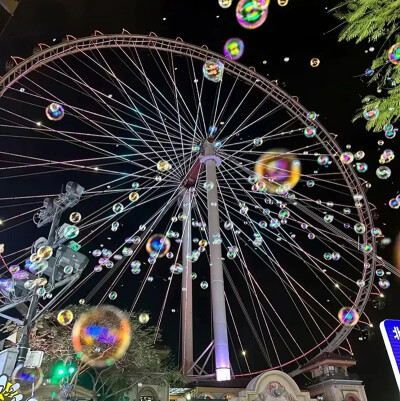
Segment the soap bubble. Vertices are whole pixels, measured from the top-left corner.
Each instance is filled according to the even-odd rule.
[[[398,198],[394,198],[390,199],[388,203],[390,208],[397,209],[400,207],[400,202],[396,199]]]
[[[368,170],[368,166],[367,164],[362,162],[363,163],[356,163],[356,170],[360,173],[364,173]]]
[[[354,157],[353,153],[349,152],[344,152],[340,155],[340,159],[343,164],[349,164],[353,162],[354,158]]]
[[[204,290],[208,288],[208,286],[209,286],[207,281],[202,281],[200,284],[201,289],[202,289]]]
[[[65,265],[63,272],[64,270],[64,274],[69,275],[73,273],[73,266],[71,265],[67,265],[66,267]]]
[[[203,65],[203,74],[205,78],[213,82],[220,82],[222,79],[224,67],[222,62],[218,60],[208,60],[210,61],[206,61]]]
[[[316,120],[317,116],[318,116],[316,112],[310,111],[312,112],[308,112],[306,116],[308,120],[312,121]]]
[[[223,52],[225,56],[226,57],[233,60],[237,60],[241,58],[243,54],[244,50],[244,42],[239,38],[229,38],[225,43],[223,48]]]
[[[74,317],[73,313],[72,311],[67,309],[68,310],[63,310],[58,313],[57,317],[57,321],[62,325],[68,325],[73,321]]]
[[[389,61],[394,64],[399,66],[400,62],[400,43],[396,43],[390,48],[388,53]]]
[[[256,146],[257,147],[262,145],[263,143],[263,139],[261,138],[255,138],[253,141],[254,146]],[[254,179],[254,183],[253,181],[254,184],[257,179],[257,177],[256,176],[252,176],[248,178],[251,179],[252,182]]]
[[[80,213],[78,212],[72,212],[69,217],[70,222],[75,223],[75,224],[80,222],[82,217]]]
[[[324,214],[324,220],[325,222],[330,223],[334,220],[334,216],[330,214],[326,214],[325,216]]]
[[[148,323],[150,318],[148,313],[142,313],[139,315],[139,319],[138,319],[141,324],[146,324]]]
[[[76,238],[79,234],[79,229],[77,226],[69,225],[65,228],[63,236],[67,239],[71,239]]]
[[[365,152],[361,150],[359,151],[358,151],[354,154],[354,158],[357,160],[361,160],[365,155]]]
[[[354,230],[357,234],[361,234],[365,233],[366,229],[364,224],[362,223],[356,223],[354,226]]]
[[[350,307],[344,307],[339,310],[338,316],[339,320],[343,325],[351,327],[357,324],[359,319],[359,315],[357,311],[354,309]]]
[[[174,264],[170,266],[170,272],[174,274],[178,275],[182,273],[184,268],[183,269],[183,265],[179,263],[174,263]]]
[[[64,116],[65,112],[63,107],[59,104],[55,103],[51,103],[50,105],[46,107],[45,113],[48,119],[52,121],[57,121],[61,120]]]
[[[110,300],[114,300],[117,299],[117,292],[113,291],[111,291],[108,296]]]
[[[119,222],[113,222],[111,225],[111,230],[112,232],[116,232],[118,230],[119,226]]]
[[[268,8],[264,9],[260,9],[254,4],[253,0],[241,0],[237,3],[236,12],[236,17],[238,21],[241,26],[247,29],[254,29],[260,27],[265,21],[267,17],[268,13]],[[256,3],[258,3],[262,0],[260,0]]]
[[[130,343],[131,337],[131,329],[129,321],[121,311],[114,307],[108,305],[95,308],[81,315],[75,323],[72,332],[72,343],[78,358],[84,362],[96,367],[110,366],[117,360],[123,357]]]
[[[124,211],[124,207],[122,203],[115,203],[112,208],[112,209],[115,214],[122,213]]]
[[[171,167],[170,163],[169,162],[164,160],[161,160],[157,162],[157,170],[161,172],[165,172],[169,170]]]
[[[364,119],[368,120],[366,121],[371,121],[377,118],[379,114],[379,109],[376,107],[373,108],[364,110],[363,115]]]
[[[388,289],[390,287],[390,283],[389,280],[385,279],[380,279],[378,282],[379,287],[382,289]]]
[[[97,257],[99,257],[102,253],[100,249],[97,249],[92,251],[92,256]]]
[[[214,183],[211,181],[207,181],[203,184],[203,188],[208,191],[214,188]]]
[[[255,173],[260,177],[264,177],[264,179],[257,182],[264,182],[268,192],[279,193],[284,190],[287,191],[295,187],[300,178],[301,168],[300,160],[295,159],[294,155],[290,154],[286,149],[272,149],[260,156],[255,165]]]
[[[381,166],[377,168],[376,172],[376,176],[380,179],[388,179],[391,175],[391,171],[389,167],[385,166]]]
[[[328,155],[319,155],[317,159],[317,163],[320,165],[327,165],[329,163],[330,159]]]
[[[319,66],[320,64],[320,60],[317,58],[312,58],[310,61],[310,63],[311,67],[315,67],[314,68]]]
[[[37,256],[41,259],[47,260],[52,256],[53,252],[53,251],[52,247],[48,246],[42,246],[38,249],[37,254]]]
[[[304,128],[304,136],[308,138],[310,138],[315,137],[316,133],[316,127],[311,126]]]
[[[373,76],[375,71],[373,69],[369,68],[367,69],[366,69],[364,74],[366,75],[364,76]]]
[[[385,137],[388,139],[393,139],[396,135],[396,131],[394,130],[390,131],[386,131],[385,133]],[[383,140],[382,143],[383,145]]]
[[[169,251],[170,247],[170,241],[167,237],[162,234],[153,234],[148,240],[146,244],[146,250],[149,254],[152,252],[156,252],[157,257],[160,258],[164,257]]]
[[[42,370],[38,367],[32,368],[26,367],[22,364],[18,364],[12,373],[11,378],[11,382],[16,389],[18,384],[19,386],[17,392],[21,394],[27,394],[28,396],[32,395],[34,391],[38,389],[42,383],[43,379],[43,374]],[[18,395],[11,398],[15,400],[18,399]],[[2,397],[3,399],[7,399],[9,397]]]

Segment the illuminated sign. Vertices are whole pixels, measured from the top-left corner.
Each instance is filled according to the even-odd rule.
[[[385,320],[380,323],[380,328],[389,357],[399,390],[400,392],[400,320]]]

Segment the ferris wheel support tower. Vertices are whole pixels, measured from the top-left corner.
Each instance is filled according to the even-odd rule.
[[[209,232],[210,262],[211,300],[212,304],[213,324],[215,359],[215,372],[217,381],[230,380],[231,376],[227,328],[225,301],[221,245],[219,241],[214,241],[214,238],[220,238],[220,224],[218,204],[218,187],[217,182],[216,169],[221,163],[221,159],[215,155],[215,151],[211,138],[204,143],[204,155],[200,161],[206,168],[206,180],[211,186],[207,193],[208,225]]]

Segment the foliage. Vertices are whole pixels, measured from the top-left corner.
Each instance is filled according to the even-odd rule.
[[[345,25],[339,36],[339,41],[348,40],[355,40],[357,44],[364,40],[374,42],[383,39],[381,54],[373,61],[371,67],[376,73],[370,78],[370,83],[376,83],[379,96],[369,95],[363,99],[363,110],[355,116],[354,121],[362,116],[362,112],[377,106],[379,110],[379,116],[366,124],[367,130],[380,131],[384,125],[398,121],[400,117],[400,66],[390,63],[388,56],[388,51],[393,44],[400,42],[400,0],[345,0],[333,9],[336,17],[342,21]]]
[[[127,392],[139,382],[145,383],[146,380],[154,383],[182,381],[182,377],[173,366],[168,350],[162,356],[153,343],[155,339],[160,340],[160,335],[156,333],[155,327],[140,324],[137,315],[133,314],[130,319],[132,334],[131,343],[124,357],[111,366],[102,369],[96,368],[85,369],[81,372],[80,382],[90,382],[93,391],[100,396],[102,400],[110,399]],[[57,320],[58,311],[44,313],[36,322],[31,331],[30,342],[30,347],[35,350],[40,350],[44,352],[45,356],[42,366],[45,375],[49,373],[54,362],[62,360],[66,363],[75,358],[71,340],[71,327],[60,325]],[[90,309],[89,305],[72,305],[64,309],[70,309],[76,317]],[[20,329],[14,323],[9,321],[2,327],[0,331],[12,333]]]

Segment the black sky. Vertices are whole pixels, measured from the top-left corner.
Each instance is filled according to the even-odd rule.
[[[23,0],[0,39],[0,66],[4,66],[8,57],[14,55],[28,58],[36,42],[59,43],[67,33],[77,37],[88,36],[96,30],[106,33],[120,33],[123,27],[132,33],[147,34],[154,31],[158,36],[173,38],[180,37],[186,42],[201,45],[206,44],[210,49],[221,53],[223,44],[227,38],[235,36],[243,38],[246,48],[241,62],[248,66],[254,66],[258,72],[278,81],[288,93],[298,96],[302,104],[320,114],[320,120],[329,131],[339,135],[338,140],[343,149],[348,143],[354,150],[363,149],[367,154],[367,162],[374,166],[367,174],[372,186],[368,193],[369,200],[378,207],[379,218],[376,224],[393,243],[400,227],[399,210],[392,210],[387,205],[388,200],[398,194],[399,184],[398,168],[391,164],[393,176],[387,181],[378,180],[373,174],[378,162],[378,141],[383,135],[366,132],[362,122],[351,123],[351,119],[360,105],[361,98],[368,93],[377,91],[373,86],[368,87],[362,73],[370,64],[380,46],[376,44],[337,44],[338,21],[327,11],[335,2],[322,0],[289,0],[288,7],[278,7],[275,0],[271,0],[270,12],[267,20],[261,28],[249,32],[237,24],[234,13],[234,6],[226,10],[220,8],[217,1],[190,2],[181,0],[153,1],[119,0],[110,1],[98,0]],[[386,292],[386,309],[378,312],[370,305],[368,309],[375,327],[375,338],[368,342],[358,342],[356,335],[351,339],[358,362],[357,372],[365,383],[369,401],[394,400],[398,398],[398,391],[378,328],[379,322],[387,318],[400,318],[400,304],[398,300],[399,283],[392,277],[392,288]],[[393,245],[380,250],[381,255],[393,264]],[[311,68],[309,62],[312,57],[318,57],[321,61],[319,68]],[[393,150],[400,151],[397,137],[390,145]],[[290,57],[290,62],[283,62],[284,57]],[[376,51],[367,51],[372,45]]]

